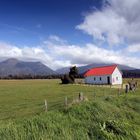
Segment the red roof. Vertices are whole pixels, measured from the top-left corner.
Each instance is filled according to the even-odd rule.
[[[111,65],[113,66],[109,66],[99,67],[93,68],[88,71],[84,74],[85,77],[90,76],[94,76],[107,75],[111,75],[117,66],[118,65]]]

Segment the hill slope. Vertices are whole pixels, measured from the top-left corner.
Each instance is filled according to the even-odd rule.
[[[15,59],[11,58],[13,59],[8,59],[2,62],[0,62],[0,76],[2,77],[10,75],[30,75],[28,74],[33,75],[46,75],[55,74],[55,72],[51,69],[43,64],[39,62],[28,62],[20,61],[16,59]]]

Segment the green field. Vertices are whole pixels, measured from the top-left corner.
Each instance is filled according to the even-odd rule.
[[[26,117],[37,114],[43,112],[44,112],[44,100],[46,99],[48,103],[48,110],[61,109],[64,105],[64,100],[67,95],[69,103],[72,99],[78,97],[79,92],[83,92],[85,96],[90,97],[88,98],[92,100],[95,96],[97,97],[107,95],[113,95],[113,96],[117,95],[117,90],[115,89],[106,88],[100,87],[96,87],[77,85],[62,85],[60,84],[61,80],[17,80],[19,81],[13,80],[1,80],[0,83],[0,120],[16,118],[16,119],[22,117]]]
[[[118,94],[118,88],[114,88],[98,86],[71,85],[61,85],[59,80],[1,80],[0,83],[0,140],[20,140],[35,140],[58,139],[62,140],[63,139],[70,140],[77,139],[81,140],[92,139],[104,139],[102,140],[110,139],[114,140],[115,139],[133,139],[140,140],[140,86],[135,93],[131,92],[127,94],[124,93],[124,90],[121,90],[121,94]],[[66,110],[64,106],[64,101],[65,97],[68,97],[68,102],[71,103],[73,99],[78,97],[79,92],[83,92],[84,96],[85,96],[90,100],[82,103],[72,106]],[[48,113],[45,112],[44,101],[46,99],[48,103]],[[140,79],[137,79],[139,83]]]

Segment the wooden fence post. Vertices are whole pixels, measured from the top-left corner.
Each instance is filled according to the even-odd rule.
[[[125,88],[125,93],[128,93],[129,89],[129,86],[127,84]]]
[[[118,97],[121,93],[121,91],[119,87],[118,90]]]
[[[83,100],[83,93],[81,91],[79,94],[79,99],[80,101]]]
[[[68,105],[68,100],[66,96],[64,102],[66,108]]]
[[[96,93],[94,91],[94,99],[96,97]]]
[[[45,100],[45,110],[47,113],[48,110],[48,106],[46,98]]]
[[[121,85],[121,90],[123,90],[123,82]]]

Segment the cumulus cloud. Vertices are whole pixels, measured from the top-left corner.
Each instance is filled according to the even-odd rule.
[[[96,46],[97,45],[91,44],[86,44],[85,46],[81,47],[82,46],[70,45],[65,46],[53,45],[55,46],[51,47],[53,53],[54,52],[57,57],[62,59],[63,57],[63,61],[62,62],[67,60],[72,66],[73,64],[80,65],[84,65],[98,62],[111,63],[115,63],[127,65],[135,67],[139,67],[140,66],[140,62],[136,60],[140,59],[139,58],[138,56],[136,57],[128,56],[130,55],[129,52],[128,52],[124,54],[124,51],[126,50],[121,50],[115,51],[111,49],[111,50],[104,49]]]
[[[134,44],[129,46],[128,45],[127,51],[131,53],[139,53],[140,55],[140,44]]]
[[[8,56],[13,57],[20,57],[22,54],[21,50],[17,47],[16,46],[1,42],[0,43],[0,56],[3,57],[10,57]]]
[[[112,46],[114,45],[123,43],[134,44],[140,43],[140,35],[139,37],[140,29],[140,4],[139,0],[106,0],[108,4],[103,3],[103,5],[101,10],[97,10],[90,13],[85,16],[83,23],[79,24],[81,25],[76,26],[76,28],[81,30],[85,32],[90,35],[92,35],[94,39],[98,39],[101,40],[106,41]]]
[[[49,45],[53,44],[51,43],[59,44],[63,44],[67,43],[67,41],[63,39],[58,36],[54,35],[50,35],[46,41],[44,41],[44,44]]]
[[[128,48],[127,53],[122,52],[127,50],[122,50],[114,51],[113,49],[109,49],[101,48],[93,44],[88,43],[83,46],[73,45],[69,45],[68,43],[62,44],[54,43],[52,40],[51,44],[47,44],[43,43],[39,46],[33,47],[27,47],[29,46],[23,47],[19,47],[17,46],[4,43],[0,43],[0,54],[1,58],[8,58],[12,57],[17,58],[21,60],[28,61],[39,61],[52,68],[53,69],[74,65],[78,65],[78,66],[99,62],[111,63],[112,62],[116,63],[123,64],[139,68],[140,66],[140,62],[138,61],[139,57],[130,56],[130,52]],[[51,42],[50,38],[48,41]]]
[[[51,54],[55,54],[55,52],[51,52],[54,50],[52,49],[46,49],[45,50],[44,45],[47,45],[45,44],[43,42],[41,46],[29,47],[28,46],[22,47],[17,46],[6,43],[0,42],[0,60],[3,61],[4,59],[11,58],[16,58],[20,60],[29,61],[39,61],[52,68],[53,69],[59,68],[62,67],[69,66],[71,65],[69,61],[67,60],[63,61],[59,60]],[[49,46],[46,46],[46,47],[47,48]]]

